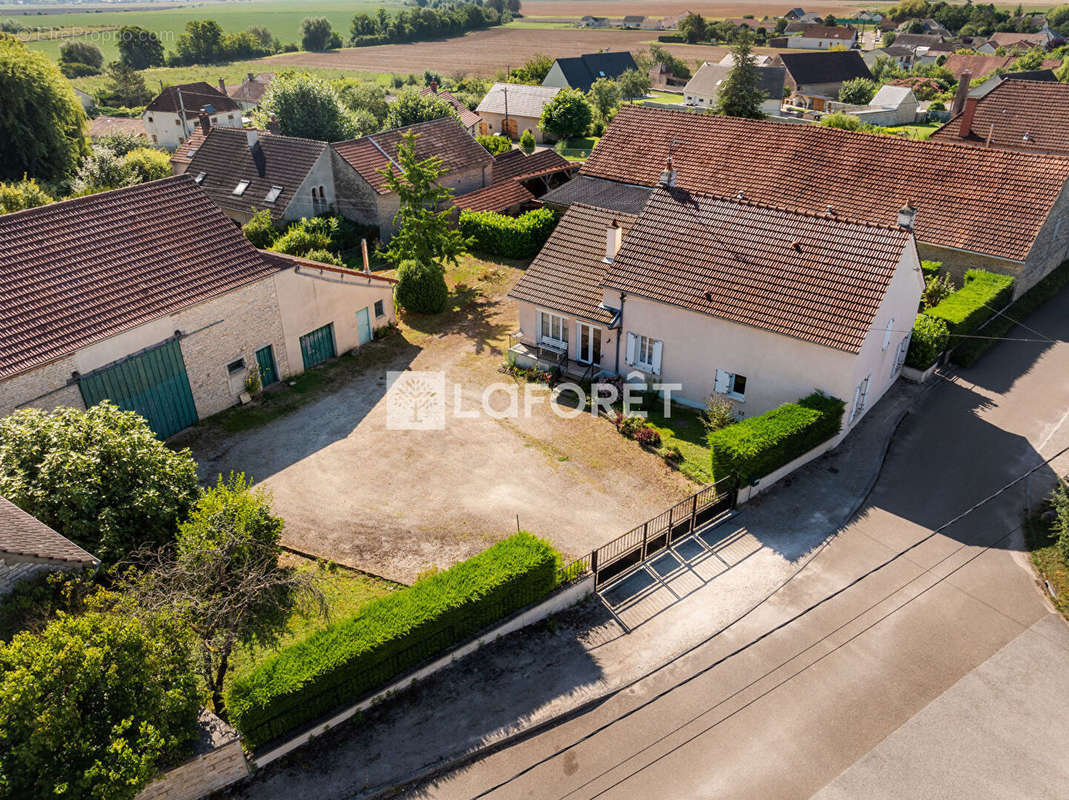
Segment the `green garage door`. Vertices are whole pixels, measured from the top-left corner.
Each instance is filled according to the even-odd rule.
[[[79,385],[86,408],[108,399],[123,409],[135,411],[145,418],[154,432],[163,439],[195,423],[198,418],[179,343],[176,339],[165,343],[79,378]]]
[[[332,323],[318,329],[300,337],[300,345],[305,370],[313,367],[335,356],[335,343]]]

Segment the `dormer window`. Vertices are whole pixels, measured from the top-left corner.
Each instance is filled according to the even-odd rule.
[[[239,196],[243,194],[250,185],[250,181],[246,180],[242,180],[236,186],[232,193],[235,196]]]
[[[201,184],[206,176],[206,172],[199,172],[193,181],[197,184]]]
[[[267,202],[274,203],[279,197],[283,190],[282,186],[273,185],[265,196],[264,200]]]

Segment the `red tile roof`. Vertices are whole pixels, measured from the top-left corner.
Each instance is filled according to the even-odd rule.
[[[201,107],[211,105],[216,112],[239,111],[240,107],[234,100],[204,81],[167,87],[146,106],[146,113],[155,111],[178,114],[184,106],[186,119],[196,120]]]
[[[203,142],[205,138],[205,134],[201,126],[196,124],[187,139],[179,145],[172,155],[170,160],[175,174],[182,174],[186,169],[197,149]]]
[[[346,162],[379,194],[389,193],[384,175],[378,172],[392,163],[394,173],[400,175],[400,170],[396,162],[397,150],[403,134],[411,131],[418,135],[415,148],[417,158],[424,159],[434,156],[440,158],[447,173],[476,167],[485,168],[491,165],[492,157],[454,118],[444,118],[369,135],[355,140],[336,143],[331,145]]]
[[[742,190],[748,199],[821,213],[831,204],[842,216],[880,223],[894,222],[899,208],[909,200],[918,208],[917,235],[919,241],[1023,262],[1069,176],[1069,159],[894,137],[881,137],[812,125],[796,125],[695,114],[691,112],[623,106],[579,174],[631,184],[657,185],[671,147],[679,186],[706,195],[731,196]]]
[[[475,112],[470,109],[450,92],[444,90],[440,90],[436,93],[438,97],[450,103],[458,113],[462,125],[466,128],[471,128],[477,125],[481,121],[481,117]],[[425,87],[420,93],[421,96],[433,93],[430,87]]]
[[[911,234],[905,229],[777,208],[739,200],[694,196],[683,189],[656,189],[623,242],[605,278],[605,287],[855,354],[860,351],[905,249],[913,246]]]
[[[189,177],[183,175],[0,216],[0,379],[40,366],[89,344],[257,280],[279,269],[267,263],[236,226]]]
[[[249,74],[241,84],[227,87],[227,95],[238,102],[259,103],[275,77],[274,73],[267,72],[255,75]]]
[[[454,205],[462,210],[479,211],[504,211],[514,206],[533,201],[536,197],[515,179],[508,178],[478,190],[453,198]]]
[[[602,306],[602,286],[609,267],[604,261],[607,229],[615,219],[622,228],[625,239],[636,219],[634,215],[620,213],[582,204],[575,204],[569,208],[542,249],[508,296],[518,300],[530,302],[544,309],[557,311],[595,322],[610,323],[613,314]]]
[[[804,27],[800,35],[805,38],[815,38],[834,39],[846,41],[851,41],[856,37],[856,32],[852,27],[828,26],[817,24],[809,24]]]
[[[519,178],[523,179],[562,171],[577,170],[579,165],[566,159],[554,151],[546,149],[527,155],[517,149],[512,149],[493,157],[493,178],[495,182],[502,179],[513,178]]]
[[[955,79],[960,79],[962,73],[967,70],[971,72],[972,79],[981,78],[998,70],[1008,68],[1010,64],[1017,60],[1014,56],[992,56],[959,54],[955,53],[948,56],[943,66],[952,73]]]
[[[148,139],[142,119],[136,118],[105,116],[100,116],[90,121],[88,135],[92,138],[124,133]]]
[[[96,563],[96,558],[5,498],[0,497],[0,560],[20,561],[27,560],[86,565]]]
[[[977,100],[968,136],[960,137],[962,114],[956,115],[929,137],[937,141],[965,143],[984,146],[1023,151],[1069,155],[1069,84],[1054,82],[1009,79],[1003,82],[987,94]]]

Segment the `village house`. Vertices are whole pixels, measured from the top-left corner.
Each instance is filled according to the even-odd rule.
[[[547,192],[570,180],[579,165],[564,158],[551,149],[541,150],[528,156],[516,148],[493,156],[493,182],[488,186],[452,199],[454,204],[460,210],[483,211],[487,210],[503,213],[514,214],[534,207],[535,201]]]
[[[5,498],[0,496],[0,597],[9,594],[18,584],[48,572],[77,570],[96,567],[100,562],[95,557],[31,515],[23,511]]]
[[[853,426],[899,376],[924,283],[912,230],[914,211],[905,209],[886,224],[849,220],[832,210],[817,214],[758,204],[745,199],[696,195],[674,186],[675,173],[670,163],[639,215],[628,215],[584,205],[571,207],[544,248],[509,295],[518,301],[521,334],[509,354],[518,364],[560,365],[572,373],[623,375],[640,381],[679,384],[672,398],[700,408],[713,393],[729,398],[745,416],[755,416],[819,390],[848,402],[844,424]]]
[[[275,77],[274,73],[267,72],[258,74],[248,73],[245,79],[239,84],[225,87],[220,77],[220,87],[225,89],[225,93],[232,99],[244,110],[252,110],[259,106],[264,95]]]
[[[786,68],[786,81],[791,93],[789,102],[794,105],[819,111],[824,111],[829,102],[838,101],[839,91],[844,82],[858,78],[872,79],[872,75],[858,50],[842,51],[791,53],[779,53],[774,63]]]
[[[255,369],[265,387],[370,341],[374,330],[393,321],[393,279],[257,250],[187,174],[0,216],[0,263],[5,264],[5,301],[0,310],[5,346],[0,356],[0,416],[22,407],[88,407],[106,399],[141,414],[162,438],[247,399],[249,374]]]
[[[430,85],[420,91],[420,95],[424,96],[433,94],[449,103],[457,113],[461,126],[470,134],[474,136],[478,133],[481,120],[479,114],[473,111],[451,93],[440,89],[437,81],[432,81]]]
[[[396,174],[402,173],[397,159],[398,148],[406,133],[416,134],[415,151],[418,159],[438,156],[444,170],[438,181],[459,196],[489,186],[493,181],[493,160],[489,152],[452,118],[442,118],[330,145],[336,192],[336,212],[357,223],[379,227],[380,239],[387,242],[394,230],[394,219],[400,204],[398,196],[391,191],[382,170],[389,168]]]
[[[628,15],[623,17],[621,27],[625,29],[640,29],[643,25],[646,19],[645,15]]]
[[[500,134],[516,141],[525,131],[531,131],[537,143],[544,143],[546,137],[538,124],[545,105],[553,99],[561,88],[554,86],[535,86],[522,84],[494,83],[477,107],[477,113],[480,119],[479,135]]]
[[[959,278],[966,269],[981,268],[1015,276],[1018,296],[1069,257],[1069,159],[1049,155],[849,132],[821,126],[736,119],[674,110],[623,106],[574,180],[541,198],[544,203],[558,208],[581,202],[633,213],[642,196],[657,185],[667,157],[673,158],[680,188],[707,195],[734,196],[740,192],[753,201],[821,213],[831,206],[841,216],[882,224],[907,202],[917,208],[916,238],[922,258],[943,262],[946,269]]]
[[[857,30],[851,27],[831,26],[812,24],[807,24],[797,36],[790,36],[787,40],[788,47],[795,48],[817,50],[827,50],[836,46],[850,49],[854,48],[857,42]]]
[[[977,50],[982,54],[993,55],[1001,48],[1011,51],[1025,51],[1037,47],[1045,49],[1050,49],[1063,41],[1059,35],[1053,33],[1049,28],[1043,31],[1030,33],[996,32]]]
[[[167,87],[146,106],[142,118],[146,132],[153,143],[168,150],[174,150],[187,139],[197,127],[199,111],[204,110],[208,115],[212,126],[242,128],[242,112],[238,103],[206,82],[198,82]]]
[[[721,87],[734,67],[705,62],[686,85],[683,91],[685,105],[704,109],[716,107]],[[785,84],[785,69],[781,66],[758,66],[754,68],[758,75],[758,88],[766,96],[761,105],[761,111],[768,116],[779,116]]]
[[[912,89],[908,86],[885,84],[876,93],[866,106],[833,102],[828,104],[828,109],[833,112],[842,111],[858,117],[863,123],[880,126],[893,126],[910,124],[916,121],[918,108],[918,101]]]
[[[556,59],[543,81],[543,86],[576,89],[584,93],[588,91],[595,80],[602,78],[615,79],[628,70],[637,70],[637,65],[630,52],[603,52]]]

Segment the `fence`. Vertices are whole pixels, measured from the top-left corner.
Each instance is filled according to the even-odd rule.
[[[561,568],[558,572],[558,583],[566,583],[580,579],[593,572],[596,587],[622,575],[643,562],[650,556],[669,547],[672,543],[691,534],[696,528],[736,506],[738,491],[738,482],[735,476],[730,476],[705,487],[674,506],[586,555]]]
[[[556,152],[566,158],[578,158],[585,159],[589,157],[593,148],[556,148]]]

